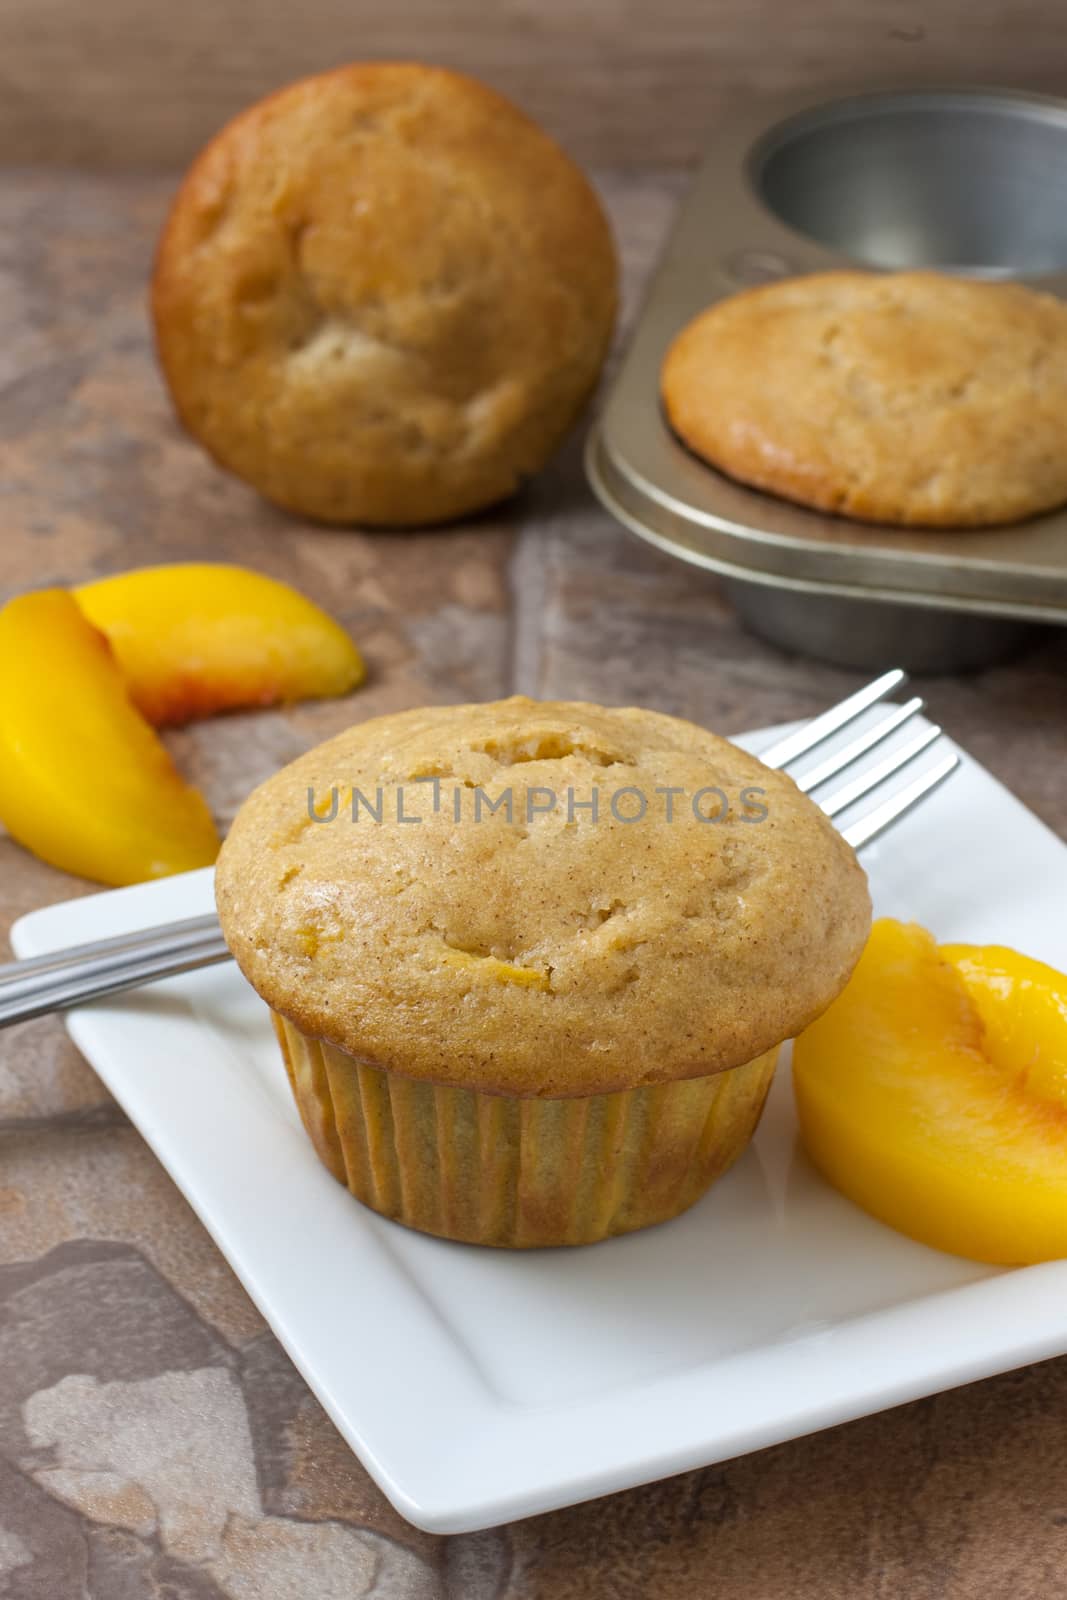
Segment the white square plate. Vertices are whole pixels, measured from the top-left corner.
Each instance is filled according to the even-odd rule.
[[[404,1516],[432,1532],[459,1532],[518,1518],[736,1455],[1067,1350],[1067,1262],[1004,1272],[927,1250],[875,1222],[825,1186],[796,1146],[788,1063],[780,1073],[755,1143],[730,1174],[687,1215],[657,1229],[583,1250],[513,1253],[459,1246],[415,1235],[362,1209],[321,1168],[299,1125],[263,1006],[232,966],[221,966],[70,1013],[69,1032],[183,1190],[316,1394],[366,1467]],[[974,762],[965,765],[926,805],[865,854],[879,912],[919,920],[942,938],[1005,943],[1067,968],[1067,848]],[[208,871],[47,907],[17,922],[11,940],[22,956],[209,910],[213,896]]]

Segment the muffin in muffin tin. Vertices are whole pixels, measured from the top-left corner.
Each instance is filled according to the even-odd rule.
[[[685,326],[668,349],[660,377],[664,407],[675,433],[700,457],[741,482],[807,506],[857,519],[903,526],[980,527],[1027,518],[1067,502],[1067,304],[1022,284],[979,282],[926,271],[881,274],[841,270],[775,281],[722,299]]]

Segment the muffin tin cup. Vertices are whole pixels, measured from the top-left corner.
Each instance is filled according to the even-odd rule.
[[[600,500],[627,528],[671,555],[724,576],[744,622],[782,647],[846,666],[873,669],[891,662],[915,671],[965,670],[1002,658],[1067,618],[1067,507],[1016,525],[977,529],[898,528],[853,522],[758,492],[718,472],[689,452],[669,429],[659,401],[659,368],[673,338],[699,311],[741,289],[795,275],[841,269],[931,268],[985,278],[1016,280],[1067,298],[1067,211],[1056,199],[1067,182],[1067,101],[1013,91],[950,88],[791,96],[745,105],[723,118],[670,239],[586,454],[587,474]]]
[[[362,1062],[343,1051],[301,1032],[287,1019],[272,1013],[293,1093],[305,1127],[324,1165],[356,1198],[375,1211],[419,1231],[462,1242],[516,1248],[586,1244],[668,1220],[690,1207],[743,1151],[755,1131],[775,1069],[778,1047],[743,1066],[716,1074],[595,1096],[564,1099],[520,1098],[417,1082]]]

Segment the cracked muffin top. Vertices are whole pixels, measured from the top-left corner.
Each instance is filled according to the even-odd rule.
[[[243,972],[268,1004],[304,1031],[369,1062],[413,1078],[518,1096],[588,1095],[716,1072],[749,1061],[800,1030],[838,994],[863,948],[871,919],[866,880],[852,851],[793,781],[693,723],[647,711],[515,698],[488,704],[421,709],[367,721],[310,751],[257,788],[240,810],[217,864],[217,901],[225,936]]]
[[[957,279],[930,272],[887,274],[832,272],[776,282],[724,299],[699,316],[679,334],[667,354],[661,378],[665,408],[674,430],[697,455],[745,483],[812,507],[859,519],[900,525],[977,526],[1016,521],[1067,501],[1067,306],[1058,298],[1017,285]]]
[[[567,430],[599,374],[615,318],[617,267],[611,231],[595,194],[577,167],[542,130],[500,95],[458,73],[412,64],[357,64],[296,82],[238,115],[201,153],[180,188],[159,245],[151,297],[159,355],[180,419],[221,464],[288,509],[325,521],[403,526],[447,520],[500,500],[542,465]]]

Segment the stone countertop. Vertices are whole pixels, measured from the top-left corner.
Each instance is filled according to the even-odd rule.
[[[277,1600],[375,1595],[382,1600],[696,1600],[867,1600],[906,1593],[908,1600],[1025,1600],[1060,1593],[1067,1564],[1067,1359],[1043,1364],[657,1485],[483,1533],[446,1539],[420,1534],[393,1512],[337,1435],[170,1180],[51,1018],[0,1035],[0,1594],[12,1600]],[[449,532],[371,536],[323,530],[288,519],[221,474],[176,430],[154,369],[142,300],[151,249],[171,185],[159,178],[98,179],[26,172],[0,178],[0,490],[0,599],[31,585],[71,582],[149,561],[227,558],[289,579],[336,612],[365,649],[372,678],[355,700],[219,719],[174,734],[171,745],[225,824],[253,781],[352,719],[423,702],[487,698],[514,692],[646,704],[729,731],[813,713],[857,684],[858,677],[784,656],[740,631],[713,580],[658,556],[623,533],[595,504],[583,482],[577,441],[516,505]],[[926,681],[934,714],[1053,828],[1067,836],[1067,638],[1050,632],[1023,660],[980,675]],[[668,224],[680,181],[648,177],[604,181],[625,253],[628,308]],[[0,837],[1,919],[90,888],[46,867]]]

